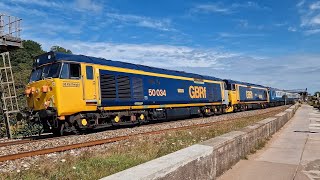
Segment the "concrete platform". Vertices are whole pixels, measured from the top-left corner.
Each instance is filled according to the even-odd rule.
[[[253,124],[237,131],[233,131],[186,148],[161,157],[117,173],[101,179],[106,180],[148,179],[165,180],[169,179],[184,180],[188,179],[191,180],[197,179],[202,180],[207,180],[216,179],[232,167],[238,162],[245,157],[262,142],[269,138],[282,128],[294,115],[300,104],[295,104],[283,112],[276,115]],[[269,171],[263,171],[265,168],[257,169],[248,169],[254,172],[264,172],[266,176],[270,176],[271,171],[275,176],[283,171],[281,167],[285,168],[287,173],[277,177],[283,178],[290,177],[291,173],[289,172],[297,170],[293,160],[290,164],[284,164],[287,167],[283,167],[283,164],[278,164],[278,167],[274,165],[274,168]],[[271,162],[268,163],[259,160],[258,165],[253,165],[253,167],[269,167]],[[293,146],[287,145],[288,149]],[[281,140],[278,145],[282,143]],[[293,153],[289,157],[294,155]]]
[[[231,169],[218,178],[220,180],[267,180],[273,179],[290,180],[294,179],[298,180],[313,179],[320,179],[320,111],[307,105],[303,105],[298,110],[294,116],[280,131],[276,133],[264,148],[253,155],[249,156],[249,160],[241,160]]]

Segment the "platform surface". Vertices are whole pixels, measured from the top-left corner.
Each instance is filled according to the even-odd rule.
[[[320,111],[308,105],[302,105],[298,110],[294,116],[280,131],[275,134],[265,147],[258,151],[254,154],[249,156],[248,160],[242,160],[236,164],[233,168],[229,170],[218,179],[222,180],[269,180],[273,179],[280,180],[294,180],[320,179]]]

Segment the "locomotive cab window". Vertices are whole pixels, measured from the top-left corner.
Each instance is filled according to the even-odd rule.
[[[80,77],[80,69],[81,71],[80,67],[80,64],[70,64],[70,69],[69,67],[70,71],[70,79],[79,79]]]
[[[64,63],[62,67],[62,68],[60,76],[61,79],[68,79],[69,77],[69,64],[68,63]]]
[[[61,63],[52,63],[54,64],[50,64],[38,67],[33,69],[32,73],[31,74],[29,82],[32,82],[41,80],[49,78],[57,78],[59,75]]]
[[[86,66],[86,76],[88,80],[93,80],[93,67],[91,66]]]
[[[52,78],[57,78],[59,76],[60,68],[60,63],[56,63],[51,65],[45,78],[51,77]]]
[[[231,90],[236,90],[235,85],[236,84],[231,84]]]
[[[80,71],[80,64],[68,63],[64,63],[61,71],[60,78],[65,79],[80,79],[81,76]]]

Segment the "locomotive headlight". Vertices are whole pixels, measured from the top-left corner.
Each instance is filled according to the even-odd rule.
[[[36,88],[35,87],[31,87],[31,94],[34,94],[36,92]]]
[[[43,85],[45,86],[42,86],[42,91],[43,93],[47,93],[49,91],[49,87],[47,85]]]
[[[25,90],[25,94],[28,98],[30,96],[31,92],[31,88],[26,88]]]

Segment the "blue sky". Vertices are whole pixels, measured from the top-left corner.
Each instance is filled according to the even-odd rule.
[[[293,0],[245,1],[236,1],[232,0],[216,1],[164,0],[160,1],[140,0],[133,1],[125,0],[112,1],[108,0],[71,0],[67,1],[33,0],[0,0],[0,12],[23,18],[22,37],[40,42],[45,50],[49,50],[52,45],[59,45],[67,48],[78,54],[83,54],[130,62],[215,76],[222,78],[229,78],[256,83],[286,89],[307,88],[312,92],[320,89],[320,1]]]

